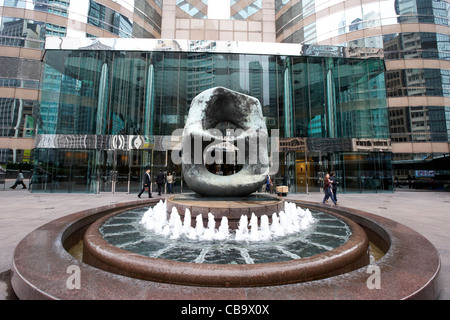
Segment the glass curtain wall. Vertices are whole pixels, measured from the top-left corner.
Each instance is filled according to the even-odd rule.
[[[375,192],[392,190],[390,152],[374,148],[359,148],[355,140],[376,139],[385,141],[389,140],[388,115],[384,84],[384,63],[378,59],[358,59],[304,56],[286,56],[196,52],[151,52],[76,50],[72,51],[48,50],[45,57],[45,78],[42,83],[33,186],[32,191],[58,192],[138,192],[145,168],[150,167],[154,178],[160,170],[173,174],[175,178],[174,192],[190,192],[182,178],[181,166],[172,162],[170,139],[173,131],[184,127],[191,101],[196,95],[209,88],[222,86],[260,99],[268,129],[279,129],[280,140],[279,170],[272,178],[276,185],[288,185],[291,193],[320,191],[325,173],[334,171],[341,182],[341,192]],[[366,183],[362,178],[384,180],[377,184]]]

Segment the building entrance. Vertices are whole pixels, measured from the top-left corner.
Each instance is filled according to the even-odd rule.
[[[181,164],[173,163],[171,154],[174,150],[148,149],[131,149],[127,150],[115,149],[101,150],[37,149],[36,155],[36,163],[32,178],[32,192],[74,193],[78,192],[97,193],[111,193],[124,192],[136,195],[141,189],[143,174],[150,167],[152,178],[152,193],[156,192],[156,177],[160,170],[167,176],[169,172],[173,177],[172,193],[187,193],[192,192],[184,181]],[[359,192],[364,193],[392,191],[393,187],[390,153],[386,152],[333,152],[299,151],[280,152],[278,171],[270,177],[275,187],[283,185],[289,187],[289,193],[302,193],[321,192],[325,175],[333,170],[339,182],[339,192]],[[240,166],[231,164],[213,164],[208,169],[211,173],[222,175],[229,175],[240,171]],[[165,183],[163,192],[168,193],[167,187]],[[265,192],[262,185],[261,191]]]
[[[170,151],[162,151],[150,149],[148,150],[133,150],[105,150],[101,152],[101,159],[99,167],[100,177],[98,184],[98,192],[117,192],[138,193],[142,187],[142,177],[147,168],[150,168],[152,179],[152,192],[157,192],[156,177],[161,170],[167,178],[169,172],[173,177],[172,193],[190,192],[188,188],[184,182],[182,176],[181,165],[174,164],[171,160]],[[162,192],[167,193],[167,184],[165,184]]]

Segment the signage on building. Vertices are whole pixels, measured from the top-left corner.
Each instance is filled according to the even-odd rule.
[[[156,136],[140,135],[81,135],[59,134],[37,134],[35,141],[35,148],[46,149],[84,149],[111,150],[151,149],[161,151],[171,150],[176,143],[171,136],[164,136],[160,135]]]
[[[422,177],[433,177],[435,176],[435,172],[431,170],[416,170],[415,173],[415,175],[417,178]]]

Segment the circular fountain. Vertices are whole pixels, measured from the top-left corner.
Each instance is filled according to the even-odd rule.
[[[118,261],[117,269],[128,270],[127,274],[110,271],[84,263],[73,250],[82,247],[86,231],[99,221],[97,231],[108,219],[131,210],[156,205],[158,200],[142,200],[116,204],[82,211],[52,221],[35,230],[25,237],[17,246],[13,258],[11,283],[16,294],[21,299],[165,299],[184,300],[188,295],[190,299],[258,299],[262,300],[277,299],[435,299],[439,292],[438,276],[440,268],[440,260],[437,251],[429,241],[413,230],[395,221],[362,211],[341,207],[331,207],[303,201],[293,201],[299,206],[328,213],[336,213],[356,224],[363,229],[370,242],[380,248],[384,255],[375,261],[371,261],[369,265],[336,275],[327,275],[321,279],[272,285],[254,285],[229,287],[193,284],[185,285],[141,279],[133,275],[133,270],[149,268],[149,258],[133,252],[115,247],[106,241],[98,231],[98,240],[107,245],[105,260],[116,256],[133,257],[137,259]],[[187,269],[178,269],[181,263],[184,267],[195,264],[155,258],[165,264],[156,264],[160,272],[176,269],[181,273]],[[243,265],[231,265],[231,267],[258,270],[261,275],[267,270],[263,267],[285,263],[292,265],[292,261]],[[202,266],[208,274],[221,274],[226,266],[215,264],[203,264]],[[282,280],[295,273],[285,265],[283,269],[273,268],[274,273]],[[374,270],[381,274],[381,287],[373,288],[368,285]],[[333,250],[323,253],[322,260],[337,259],[340,255],[332,257]],[[311,262],[311,268],[318,265],[312,261],[318,255],[305,258]],[[171,274],[161,275],[166,280],[170,279]],[[340,264],[345,265],[350,261],[343,259]],[[79,278],[79,286],[76,285],[77,274]]]

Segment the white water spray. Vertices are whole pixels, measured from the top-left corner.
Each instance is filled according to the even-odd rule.
[[[229,236],[229,231],[228,218],[225,216],[223,216],[221,220],[221,223],[217,234],[216,237],[217,240],[224,240],[228,238]]]
[[[248,237],[248,219],[246,215],[242,215],[238,224],[238,228],[236,231],[235,236],[235,240],[238,241],[246,240]]]
[[[168,218],[166,204],[161,200],[158,204],[146,211],[141,220],[141,223],[145,228],[165,237],[176,239],[183,237],[193,240],[209,241],[229,239],[237,241],[266,241],[302,231],[307,229],[314,221],[310,211],[297,206],[293,203],[286,202],[284,210],[277,213],[272,213],[272,224],[269,223],[269,216],[261,215],[259,227],[258,224],[258,219],[254,213],[251,213],[250,224],[247,215],[242,215],[238,225],[238,229],[233,232],[229,230],[228,221],[227,217],[223,216],[220,225],[218,229],[215,228],[215,222],[213,213],[208,213],[208,223],[206,229],[203,224],[203,218],[201,214],[196,216],[196,224],[195,228],[191,226],[191,213],[187,208],[185,212],[184,221],[182,222],[180,216],[175,207],[172,208],[172,211]]]

